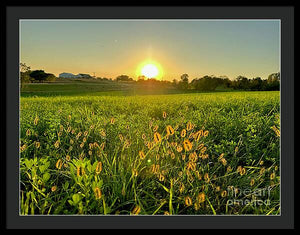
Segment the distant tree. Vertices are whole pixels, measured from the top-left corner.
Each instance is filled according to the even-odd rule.
[[[47,72],[47,76],[45,80],[48,81],[55,81],[56,80],[56,76],[54,74],[48,73]]]
[[[245,90],[250,89],[250,83],[248,78],[244,76],[239,76],[235,79],[234,84],[234,88],[237,89]]]
[[[279,90],[280,88],[280,74],[279,72],[277,73],[273,73],[268,76],[267,83],[267,90]]]
[[[35,70],[30,73],[30,77],[31,77],[35,80],[41,82],[46,80],[49,74],[44,72],[44,70]]]
[[[188,83],[189,75],[187,74],[182,74],[180,78],[180,81],[178,82],[178,86],[180,89],[184,89],[184,90],[188,89]]]
[[[117,77],[116,76],[116,81],[133,81],[133,79],[126,75],[121,75]]]
[[[144,75],[140,75],[139,77],[138,75],[138,81],[142,81],[146,80],[146,77]]]
[[[263,83],[262,79],[259,77],[258,77],[251,79],[249,82],[249,86],[250,90],[262,90],[263,86],[262,88]]]
[[[25,83],[29,83],[30,81],[30,75],[29,75],[31,71],[30,68],[31,70],[30,66],[28,66],[24,63],[20,63],[20,76],[21,88],[23,88]]]

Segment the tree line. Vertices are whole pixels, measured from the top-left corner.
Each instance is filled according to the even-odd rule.
[[[206,75],[200,78],[195,78],[189,81],[189,74],[183,74],[180,76],[180,80],[174,79],[172,81],[158,80],[154,78],[147,79],[145,76],[139,76],[137,80],[135,80],[127,75],[118,75],[115,79],[102,77],[97,77],[97,80],[107,81],[124,82],[131,82],[139,84],[159,87],[171,87],[182,90],[214,91],[217,89],[223,89],[246,90],[258,91],[279,90],[280,88],[280,72],[269,74],[268,79],[263,79],[259,77],[252,78],[250,79],[244,76],[239,76],[232,80],[225,76],[219,76],[219,77],[212,75]],[[37,70],[31,71],[31,68],[24,63],[20,63],[20,72],[21,88],[24,83],[37,82],[50,81],[54,81],[57,79],[55,75],[50,73],[47,73],[43,70]]]
[[[21,87],[23,87],[24,83],[38,82],[49,81],[54,81],[56,80],[56,76],[55,75],[51,73],[47,73],[43,70],[31,70],[30,66],[28,66],[24,63],[20,63],[20,75]]]
[[[280,88],[280,72],[269,74],[268,79],[262,79],[261,77],[257,77],[250,79],[244,76],[239,76],[233,80],[230,80],[228,77],[224,76],[217,77],[212,75],[210,76],[206,75],[200,78],[195,78],[189,82],[189,74],[182,74],[179,81],[174,78],[172,82],[168,81],[164,81],[156,80],[155,78],[147,79],[143,76],[139,76],[137,82],[133,79],[126,75],[121,75],[116,77],[115,81],[136,82],[140,84],[147,84],[155,86],[164,85],[170,85],[177,89],[184,90],[214,91],[218,88],[223,89],[246,90],[258,91],[279,90]]]

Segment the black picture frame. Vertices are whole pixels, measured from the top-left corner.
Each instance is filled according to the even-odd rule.
[[[6,116],[6,155],[2,162],[3,171],[5,175],[5,228],[10,229],[27,229],[31,228],[40,229],[173,229],[225,229],[232,228],[237,229],[241,228],[252,229],[289,229],[294,228],[294,95],[294,7],[290,6],[249,6],[245,7],[189,6],[167,6],[163,7],[155,6],[144,6],[140,7],[134,6],[121,7],[97,6],[7,6],[5,28],[6,55],[5,59],[6,95],[5,100]],[[281,216],[163,216],[29,216],[19,216],[19,177],[18,173],[19,159],[19,41],[19,19],[279,19],[281,23],[281,113]]]

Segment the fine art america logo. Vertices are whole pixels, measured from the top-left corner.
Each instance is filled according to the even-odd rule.
[[[270,198],[271,192],[273,188],[274,187],[270,186],[266,188],[259,188],[253,189],[247,188],[241,189],[233,186],[229,186],[228,189],[228,195],[230,199],[226,201],[229,206],[238,205],[244,206],[249,205],[254,205],[252,206],[259,205],[257,206],[266,205],[270,205]]]

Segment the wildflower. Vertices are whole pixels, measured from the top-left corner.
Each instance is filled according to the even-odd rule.
[[[200,209],[200,204],[196,202],[194,203],[194,207],[196,211]]]
[[[57,190],[57,186],[55,185],[51,187],[51,191],[54,192]]]
[[[133,216],[134,215],[138,215],[140,213],[141,209],[142,208],[138,205],[136,205],[132,211]]]
[[[221,158],[220,161],[225,167],[227,164],[227,160],[225,158]]]
[[[253,186],[255,184],[255,180],[253,179],[251,179],[250,184],[250,186]]]
[[[85,131],[84,134],[84,136],[87,136],[88,135],[88,131]]]
[[[72,160],[71,159],[70,155],[66,155],[66,160],[68,161]]]
[[[71,130],[71,127],[69,126],[67,129],[68,134]]]
[[[62,165],[62,161],[63,160],[59,159],[58,160],[56,163],[56,167],[57,169],[61,169]]]
[[[227,168],[227,172],[231,172],[232,170],[231,166],[228,166]]]
[[[163,113],[163,118],[166,118],[167,115],[165,111]]]
[[[159,181],[164,181],[165,180],[165,176],[163,174],[159,174]]]
[[[244,175],[246,173],[246,169],[244,168],[242,168],[240,172],[240,175]]]
[[[221,192],[221,197],[226,197],[227,195],[227,191],[225,190]]]
[[[190,170],[195,171],[196,167],[196,163],[192,162],[189,161],[187,164],[187,169],[189,170],[192,169]]]
[[[89,143],[89,148],[90,150],[93,149],[94,146],[93,143]]]
[[[151,173],[155,173],[155,164],[152,164],[150,168]]]
[[[84,167],[78,166],[77,169],[77,176],[80,177],[78,176],[83,176],[85,173],[84,169],[82,168]]]
[[[74,134],[75,134],[75,129],[72,129],[71,133]]]
[[[97,187],[94,189],[95,197],[97,200],[100,199],[101,199],[102,195],[100,188]]]
[[[223,153],[221,154],[220,155],[218,159],[219,159],[219,160],[224,157],[224,153]]]
[[[103,142],[100,146],[100,150],[101,148],[102,152],[105,146],[105,143]]]
[[[197,150],[201,150],[204,146],[204,144],[202,142],[197,148]]]
[[[87,140],[85,136],[82,141],[83,141],[84,144]]]
[[[100,173],[102,170],[102,162],[98,162],[96,166],[96,174],[100,174]]]
[[[204,153],[207,149],[207,147],[203,147],[200,151],[202,153]]]
[[[169,215],[171,214],[167,211],[164,211],[164,215]]]
[[[187,129],[186,127],[187,131],[189,131],[193,128],[193,124],[189,121],[187,124]]]
[[[146,138],[146,136],[143,132],[142,137],[142,139],[145,140]]]
[[[101,130],[100,133],[101,136],[105,137],[106,135],[105,131],[103,130]]]
[[[169,125],[166,127],[167,133],[167,135],[173,135],[174,134],[174,130],[171,125]]]
[[[92,154],[92,151],[90,150],[89,149],[88,153],[91,157]]]
[[[156,132],[158,128],[157,124],[153,129],[154,132]]]
[[[20,151],[22,152],[23,151],[27,148],[27,145],[25,143],[24,145],[20,147]]]
[[[175,159],[175,155],[172,151],[171,155],[171,159]]]
[[[34,120],[34,125],[37,125],[39,120],[40,119],[36,116]]]
[[[123,141],[123,137],[122,134],[119,134],[119,137],[120,141]]]
[[[209,132],[207,129],[206,131],[204,131],[203,135],[204,137],[208,136]]]
[[[205,200],[205,194],[206,193],[202,192],[198,194],[200,195],[197,196],[197,199],[199,203],[203,203]]]
[[[197,141],[199,141],[203,135],[203,131],[201,128],[201,130],[195,133],[194,135],[194,139]]]
[[[95,125],[91,125],[90,128],[90,129],[94,129]]]
[[[115,118],[113,116],[110,121],[111,124],[114,124],[115,122]]]
[[[71,115],[68,115],[68,119],[71,120]]]
[[[238,146],[236,146],[235,151],[235,153],[237,153],[239,149]]]
[[[195,138],[194,137],[195,133],[194,135],[193,131],[191,134],[190,132],[189,139]]]
[[[177,149],[177,152],[181,152],[183,149],[181,145],[178,145],[176,149]]]
[[[99,148],[100,147],[98,143],[96,142],[93,143],[94,148]]]
[[[155,143],[159,143],[162,139],[159,133],[157,132],[155,132],[154,135],[154,139]]]
[[[26,134],[26,136],[30,136],[31,134],[31,133],[30,129],[27,129]]]
[[[186,155],[183,154],[182,156],[182,160],[185,160],[186,156]]]
[[[208,173],[205,173],[204,175],[204,179],[206,182],[210,182],[210,179]]]
[[[181,137],[185,137],[186,135],[186,130],[184,128],[181,132]]]
[[[41,147],[40,146],[40,142],[35,142],[36,149],[37,148]]]
[[[192,204],[192,199],[188,196],[186,197],[185,198],[185,202],[186,206],[191,206]]]
[[[129,148],[131,144],[130,140],[125,140],[124,146],[125,148]],[[103,150],[103,149],[102,148],[102,150]]]
[[[143,151],[139,151],[140,160],[141,158],[142,160],[145,159],[145,155]]]
[[[280,137],[280,131],[275,125],[271,127],[274,131],[276,135],[276,136]]]
[[[182,193],[184,191],[185,187],[183,183],[180,183],[180,185],[179,192]]]
[[[218,186],[215,188],[216,192],[219,192],[220,190],[220,186]]]
[[[84,143],[83,141],[80,145],[80,148],[83,148],[84,147]]]
[[[193,144],[187,139],[185,139],[183,143],[184,147],[184,148],[186,151],[190,151],[192,148]]]
[[[273,180],[275,177],[275,172],[274,172],[270,175],[270,179]]]
[[[189,160],[192,162],[196,162],[198,160],[198,156],[197,156],[196,152],[194,152],[189,155]]]
[[[139,176],[138,175],[138,171],[135,169],[132,170],[132,175],[135,177]]]
[[[259,165],[263,165],[264,163],[264,161],[262,160],[260,160]]]
[[[242,169],[242,166],[238,166],[237,168],[237,172],[240,173]]]
[[[173,147],[177,147],[177,142],[172,142],[171,145]]]

